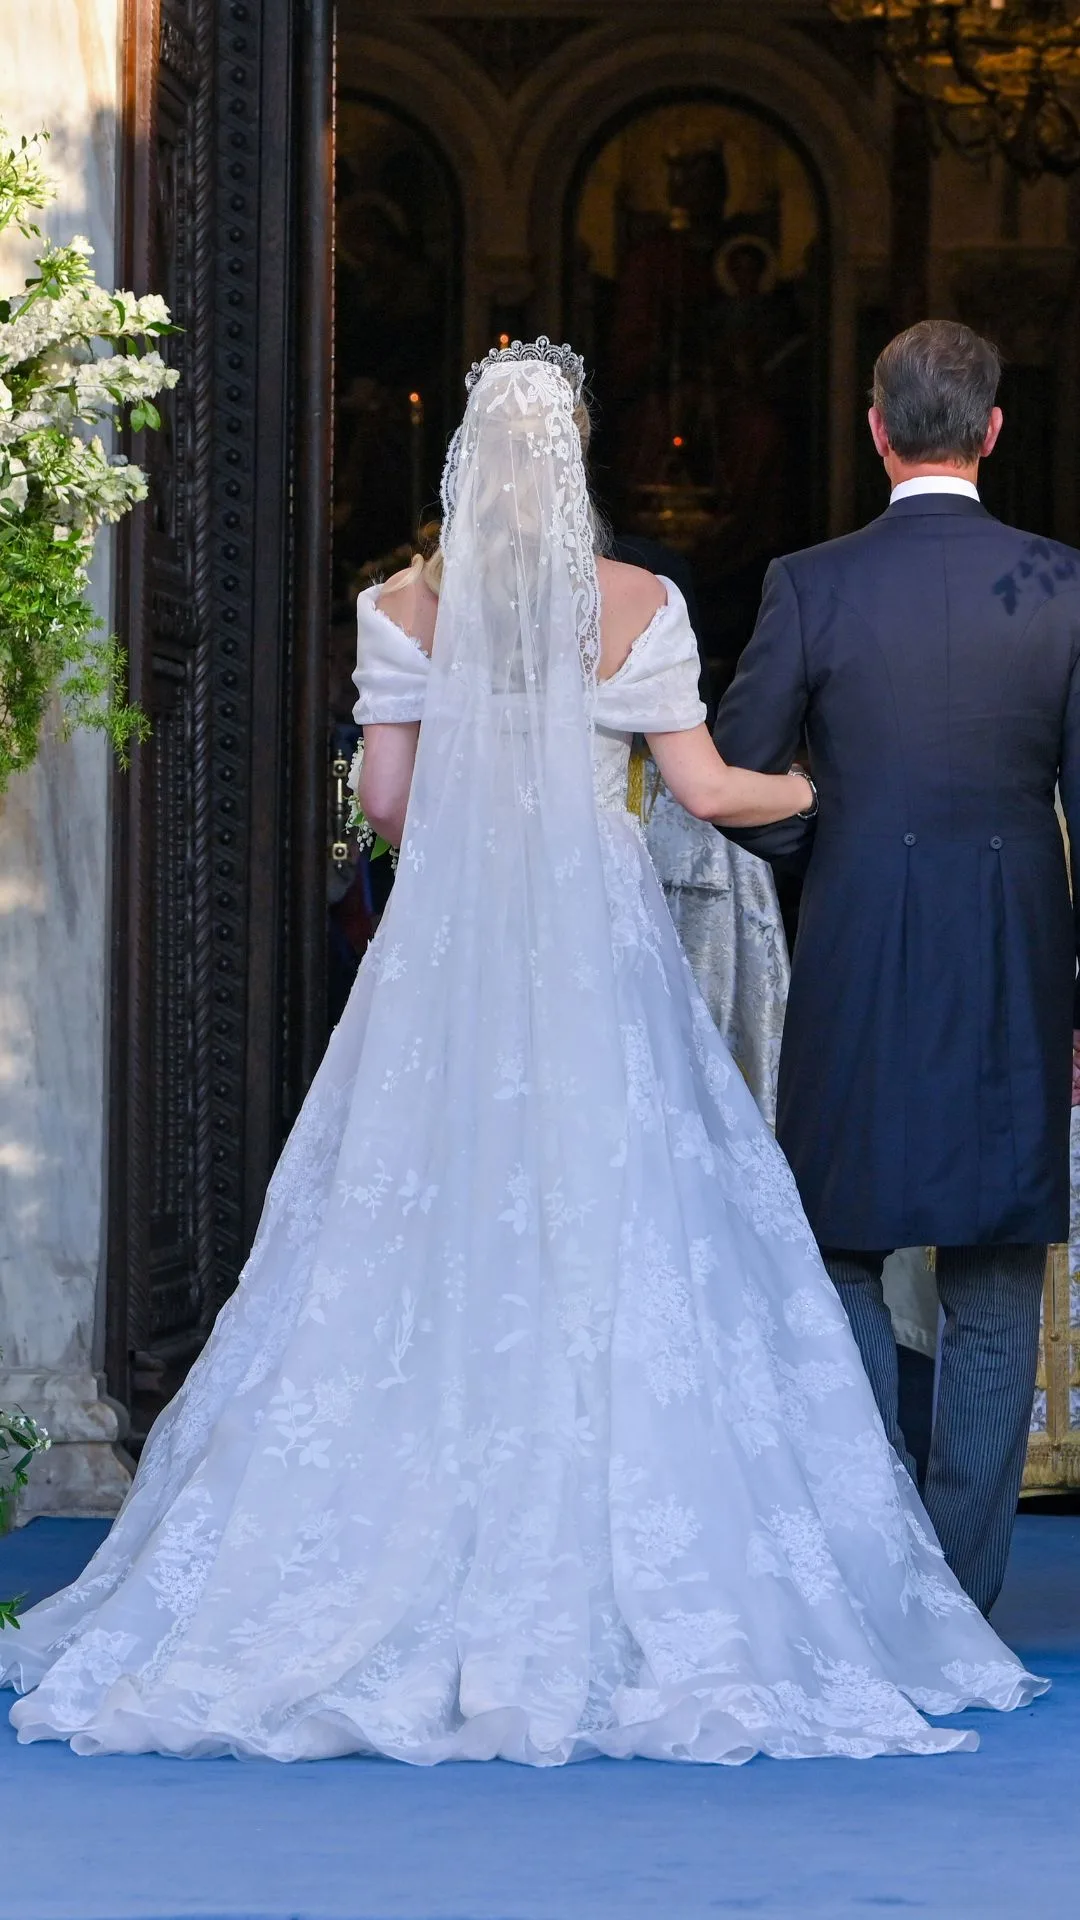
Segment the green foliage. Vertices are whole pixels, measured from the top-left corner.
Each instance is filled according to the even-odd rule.
[[[73,539],[56,541],[51,527],[26,516],[0,524],[0,792],[12,774],[25,768],[36,758],[41,727],[54,687],[60,688],[66,728],[85,726],[104,730],[124,765],[131,740],[144,738],[149,730],[145,715],[123,700],[125,657],[113,637],[107,636],[87,600],[79,547]]]
[[[98,529],[120,519],[147,495],[144,471],[85,430],[103,420],[120,427],[126,410],[133,431],[156,430],[162,422],[153,398],[179,379],[157,348],[163,337],[176,331],[162,297],[108,291],[93,280],[90,242],[77,234],[65,245],[45,244],[22,293],[0,300],[0,794],[12,774],[30,765],[37,753],[43,719],[54,694],[59,694],[62,730],[88,726],[105,732],[123,763],[131,742],[149,732],[145,716],[124,699],[124,655],[86,601],[88,569]],[[0,127],[0,231],[12,223],[26,236],[39,235],[32,217],[53,195],[39,157],[44,134],[12,145]]]
[[[47,1450],[50,1444],[48,1433],[28,1416],[18,1411],[6,1412],[0,1409],[0,1536],[13,1525],[18,1496],[28,1482],[28,1468],[35,1454]],[[0,1601],[0,1628],[18,1628],[17,1612],[20,1600]]]
[[[13,1523],[17,1498],[28,1482],[27,1469],[35,1454],[47,1450],[51,1444],[48,1433],[35,1421],[19,1410],[8,1412],[0,1409],[0,1534],[7,1532]]]

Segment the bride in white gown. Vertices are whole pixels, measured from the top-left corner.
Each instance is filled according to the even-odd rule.
[[[888,1447],[844,1314],[817,1255],[788,1170],[695,990],[625,794],[630,734],[645,731],[671,788],[697,812],[752,823],[808,805],[806,783],[726,769],[701,726],[695,644],[675,588],[612,676],[602,679],[596,560],[575,407],[581,362],[544,341],[492,355],[475,373],[444,481],[444,575],[431,659],[369,592],[359,603],[358,717],[415,761],[398,880],[384,921],[273,1180],[250,1263],[188,1382],[157,1423],[123,1512],[82,1577],[0,1638],[0,1676],[25,1693],[10,1713],[22,1740],[65,1738],[79,1752],[266,1755],[285,1760],[374,1752],[418,1763],[497,1756],[542,1766],[601,1754],[736,1763],[753,1756],[929,1754],[976,1740],[923,1719],[975,1704],[1009,1710],[1041,1690],[957,1587],[910,1482]],[[377,812],[378,752],[364,793]]]

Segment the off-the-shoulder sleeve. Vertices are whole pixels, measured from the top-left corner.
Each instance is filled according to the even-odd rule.
[[[424,650],[375,605],[378,586],[360,593],[357,603],[357,664],[352,677],[359,695],[352,713],[356,724],[407,722],[421,720],[430,664]]]
[[[668,600],[636,642],[619,672],[599,685],[595,718],[600,726],[613,731],[651,733],[689,731],[703,722],[707,711],[698,693],[700,662],[697,643],[683,597],[673,582],[664,580]]]

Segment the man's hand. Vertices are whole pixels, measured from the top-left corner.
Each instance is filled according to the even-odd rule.
[[[1072,1072],[1072,1107],[1080,1106],[1080,1031],[1074,1030],[1073,1039]]]

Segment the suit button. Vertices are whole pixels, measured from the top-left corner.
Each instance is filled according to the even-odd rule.
[[[908,848],[913,847],[916,843],[916,834],[909,832],[904,835],[904,843]]]
[[[991,839],[989,843],[991,849],[995,851],[1001,850],[1003,843],[1001,836],[994,835]]]

